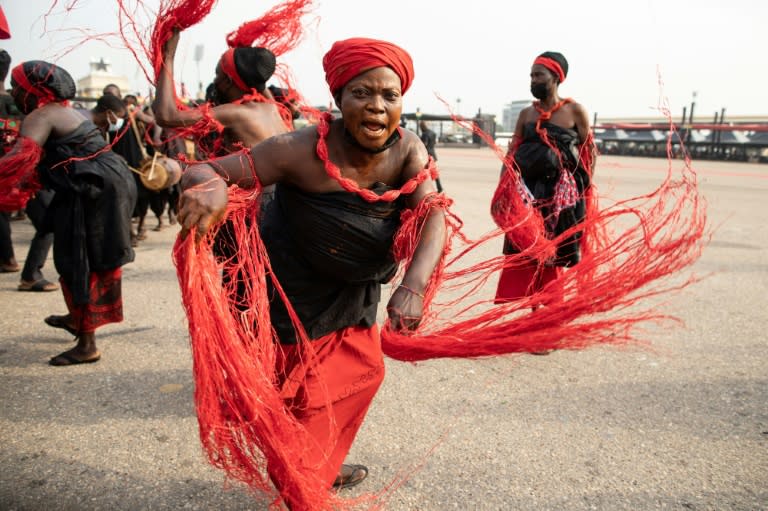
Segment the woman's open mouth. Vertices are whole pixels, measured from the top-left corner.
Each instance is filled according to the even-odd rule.
[[[386,125],[382,123],[374,122],[363,122],[361,125],[363,133],[367,136],[372,137],[380,137],[385,133],[386,129]]]

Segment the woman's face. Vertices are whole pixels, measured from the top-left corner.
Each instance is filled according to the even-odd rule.
[[[353,78],[342,89],[338,104],[341,111],[345,127],[348,131],[361,146],[368,149],[375,150],[385,145],[386,141],[398,127],[402,110],[402,103],[401,82],[399,76],[391,69],[387,67],[378,67],[367,71]]]
[[[32,112],[37,107],[38,101],[37,96],[29,93],[17,84],[13,77],[11,80],[11,94],[17,107],[22,113],[26,115]]]
[[[539,100],[543,100],[553,94],[556,88],[557,81],[553,73],[541,64],[534,64],[531,69],[530,76],[530,89],[533,96]]]

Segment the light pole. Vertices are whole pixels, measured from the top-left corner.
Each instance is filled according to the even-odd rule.
[[[415,114],[416,120],[416,126],[417,128],[416,133],[421,136],[421,131],[420,122],[422,114],[420,110],[420,107],[417,107]]]
[[[202,59],[204,50],[204,46],[201,44],[195,45],[194,56],[194,60],[196,64],[198,84],[198,99],[204,98],[203,87],[200,75],[200,62]]]

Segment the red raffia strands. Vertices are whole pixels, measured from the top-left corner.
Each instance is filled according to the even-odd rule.
[[[152,69],[152,76],[144,69],[147,79],[154,82],[160,71],[163,61],[163,47],[175,29],[182,31],[202,21],[216,4],[215,0],[162,0],[156,16],[157,20],[147,43],[136,19],[143,1],[137,0],[134,8],[129,7],[129,0],[118,0],[122,38],[125,45],[134,55],[140,66],[143,54],[149,61]],[[301,41],[304,31],[301,18],[310,11],[311,0],[289,0],[276,6],[257,19],[245,23],[227,36],[227,43],[232,47],[262,46],[280,56],[296,47]],[[223,133],[224,127],[214,118],[209,103],[199,107],[203,117],[195,125],[175,129],[175,137],[199,140],[211,133]],[[278,63],[273,77],[285,85],[285,99],[310,113],[311,109],[302,106],[304,100],[292,84],[291,73],[284,64]],[[292,118],[290,110],[280,102],[268,99],[254,89],[232,104],[239,104],[250,101],[269,102],[276,104],[287,126],[292,127]],[[227,152],[218,136],[206,152],[205,157],[220,156]],[[190,108],[176,97],[177,107],[183,110]],[[139,42],[129,41],[129,30],[133,39]]]
[[[400,189],[387,191],[380,196],[370,190],[361,188],[355,181],[343,177],[339,168],[331,162],[328,152],[327,145],[325,140],[330,130],[330,123],[333,117],[329,112],[325,112],[321,118],[317,127],[318,135],[318,140],[316,151],[318,156],[324,163],[325,170],[329,176],[333,178],[348,192],[355,193],[368,202],[374,202],[378,201],[391,202],[395,200],[402,194],[410,194],[423,182],[429,177],[437,175],[436,167],[430,157],[429,163],[425,169],[405,183]]]
[[[278,57],[294,49],[299,43],[303,34],[303,27],[301,18],[308,13],[312,0],[289,0],[274,7],[259,18],[245,23],[227,36],[227,43],[231,48],[257,46],[267,48]]]
[[[653,309],[639,310],[633,307],[642,301],[685,286],[696,279],[689,277],[676,284],[649,286],[682,270],[698,259],[705,243],[706,219],[705,205],[698,192],[696,176],[687,158],[680,176],[673,178],[670,137],[667,144],[669,164],[666,178],[657,189],[645,195],[620,201],[598,212],[594,183],[587,191],[587,213],[585,221],[553,239],[547,239],[541,216],[516,193],[518,174],[512,170],[512,157],[509,153],[502,159],[507,170],[493,201],[499,201],[501,195],[509,199],[493,214],[501,229],[474,242],[465,242],[460,253],[447,263],[429,285],[424,301],[433,301],[435,291],[442,290],[452,297],[432,304],[416,333],[408,334],[394,332],[386,322],[382,334],[382,347],[387,356],[406,362],[442,357],[472,358],[513,353],[538,352],[550,349],[581,349],[598,343],[619,344],[637,340],[630,331],[640,323],[651,320],[674,319]],[[583,257],[577,265],[563,271],[560,278],[533,295],[512,302],[494,305],[490,300],[477,300],[477,293],[488,280],[495,280],[503,267],[523,267],[531,261],[545,261],[554,254],[558,242],[578,231],[583,233]],[[491,240],[497,241],[504,234],[529,241],[521,253],[478,263],[471,260],[474,249]],[[584,143],[579,154],[588,169],[592,168],[589,147]],[[501,153],[490,138],[475,126],[467,126],[482,137],[497,153]],[[617,226],[618,235],[609,235],[612,227]],[[521,232],[528,238],[518,237]]]
[[[241,190],[235,186],[229,192],[228,218],[235,228],[234,235],[240,247],[245,247],[234,261],[218,262],[211,253],[215,232],[209,232],[200,243],[195,243],[192,234],[185,240],[178,239],[173,252],[189,325],[196,386],[195,397],[201,441],[211,464],[226,471],[229,477],[246,483],[253,491],[273,497],[271,508],[281,509],[283,499],[294,510],[326,510],[347,508],[371,498],[343,501],[327,488],[327,482],[318,478],[318,467],[307,466],[304,455],[315,442],[286,406],[275,375],[277,351],[280,347],[270,323],[266,278],[271,272],[267,253],[259,234],[256,215],[259,209],[258,192]],[[305,365],[310,368],[315,364],[312,347],[289,304],[299,338],[303,340]],[[238,275],[247,275],[240,292],[247,307],[240,307],[228,299],[234,295]],[[276,492],[266,471],[267,467],[280,481],[281,494]],[[328,420],[331,428],[336,427],[330,414]],[[222,280],[222,272],[231,278]],[[277,291],[285,298],[281,288]]]
[[[298,46],[304,35],[304,25],[301,19],[310,12],[312,5],[312,0],[288,0],[275,6],[257,19],[243,23],[239,28],[227,35],[227,43],[230,48],[247,47],[263,47],[268,49],[278,58]],[[293,85],[294,81],[288,68],[282,63],[278,61],[273,77],[285,86],[284,95],[284,100],[299,105],[303,104],[304,100]],[[280,102],[268,100],[254,89],[237,103],[248,101],[272,102],[277,105],[288,127],[292,127],[292,119],[291,112]]]
[[[31,197],[42,188],[37,175],[36,166],[42,157],[42,148],[32,139],[22,136],[17,139],[16,144],[12,150],[0,160],[0,211],[15,211],[23,208]]]
[[[599,343],[621,344],[635,340],[631,331],[640,322],[667,318],[653,309],[632,309],[638,302],[687,285],[693,278],[661,288],[650,285],[692,264],[700,255],[705,228],[705,210],[697,190],[696,177],[687,160],[681,175],[673,180],[671,162],[666,180],[655,190],[646,195],[621,201],[599,212],[591,212],[585,221],[555,239],[547,240],[541,219],[529,211],[516,217],[515,223],[472,241],[461,235],[462,222],[448,211],[451,201],[442,194],[428,194],[414,210],[405,210],[392,252],[401,263],[398,282],[412,258],[425,224],[434,210],[444,210],[448,244],[425,292],[425,317],[416,332],[404,334],[393,331],[386,321],[381,336],[385,354],[398,360],[415,361],[441,357],[466,358],[557,349],[580,349]],[[194,360],[197,411],[202,442],[211,462],[255,490],[275,495],[265,470],[268,466],[281,482],[280,497],[272,502],[276,508],[282,499],[294,509],[343,509],[350,506],[377,505],[372,496],[357,501],[341,501],[318,480],[312,467],[302,466],[302,451],[314,442],[285,406],[275,380],[275,354],[280,348],[270,324],[265,276],[272,272],[257,228],[258,194],[230,188],[229,216],[240,251],[236,260],[218,264],[212,255],[213,231],[198,245],[189,240],[177,242],[174,255],[188,317]],[[559,240],[577,231],[604,232],[620,223],[619,234],[589,241],[581,262],[543,290],[521,300],[495,305],[476,296],[507,266],[514,267],[553,252]],[[506,232],[527,222],[543,227],[532,246],[518,254],[479,262],[473,258],[477,248],[491,241],[498,243]],[[319,127],[318,153],[325,162],[327,172],[349,191],[373,201],[366,192],[344,178],[329,160],[324,140],[329,118],[324,117]],[[277,290],[288,309],[304,350],[304,364],[311,369],[314,362],[311,344],[278,283]],[[222,270],[232,283],[235,275],[245,276],[241,303],[232,303],[233,284],[222,284]],[[410,181],[381,200],[393,200],[414,185]],[[418,177],[433,173],[433,164]],[[244,156],[243,166],[254,164]],[[458,254],[452,244],[459,241]]]
[[[154,77],[158,76],[162,65],[163,47],[170,38],[175,28],[182,31],[200,22],[208,15],[215,4],[217,0],[162,0],[158,9],[157,20],[151,35],[148,55],[154,72]],[[118,0],[119,5],[123,5],[124,0]]]

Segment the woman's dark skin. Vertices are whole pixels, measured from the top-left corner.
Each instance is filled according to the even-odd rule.
[[[549,122],[563,128],[574,129],[578,132],[581,144],[586,141],[590,132],[589,118],[586,109],[580,104],[576,102],[571,102],[564,105],[553,113]],[[545,98],[540,100],[540,108],[545,111],[549,111],[562,100],[558,92],[559,83],[555,74],[541,64],[534,64],[530,71],[531,87],[542,86],[546,88],[547,94]],[[521,111],[517,120],[513,137],[510,145],[514,146],[518,140],[522,140],[525,125],[537,121],[541,115],[532,105]],[[596,154],[593,150],[592,159],[595,160]]]
[[[382,147],[399,125],[402,108],[401,82],[397,74],[387,67],[379,67],[367,71],[350,80],[337,95],[337,104],[343,117],[332,122],[326,142],[330,159],[341,171],[341,175],[356,182],[362,188],[368,188],[379,181],[395,188],[418,174],[427,164],[428,157],[426,149],[416,134],[404,129],[402,140],[382,152],[372,153],[361,148],[372,150]],[[235,155],[215,160],[214,165],[196,165],[186,169],[181,182],[183,191],[180,202],[179,215],[183,237],[193,228],[199,237],[223,217],[227,202],[227,185],[236,184],[245,188],[254,188],[256,178],[264,186],[279,182],[288,183],[306,192],[315,193],[343,191],[341,185],[327,174],[322,162],[316,155],[317,128],[309,127],[302,130],[275,136],[253,147],[251,153],[255,166],[255,175],[244,157]],[[443,210],[433,210],[427,221],[412,261],[403,278],[403,286],[396,289],[386,307],[394,329],[415,329],[423,313],[423,299],[405,287],[422,295],[442,253],[446,237]],[[413,208],[428,194],[436,192],[435,182],[428,178],[406,199],[408,208]],[[360,147],[345,138],[344,127],[350,133]]]
[[[57,138],[62,137],[76,130],[85,120],[83,116],[73,109],[57,103],[49,103],[37,109],[37,101],[33,96],[26,93],[12,80],[12,95],[19,106],[29,112],[21,126],[20,135],[31,139],[38,145],[42,147],[50,137]],[[95,332],[78,334],[76,347],[64,353],[78,360],[89,360],[99,356],[95,340]],[[73,330],[77,327],[72,322],[71,317],[67,315],[62,317],[62,321]],[[21,145],[17,145],[12,151],[17,150]]]

